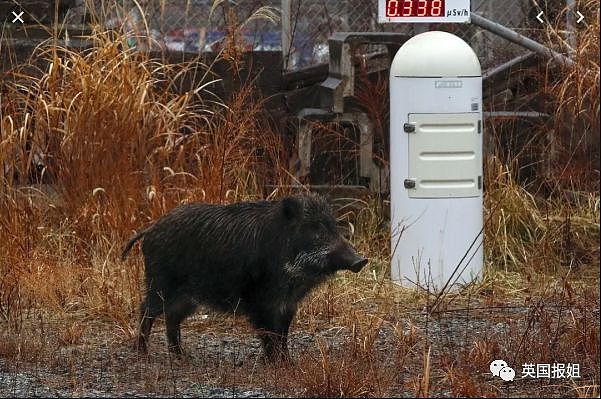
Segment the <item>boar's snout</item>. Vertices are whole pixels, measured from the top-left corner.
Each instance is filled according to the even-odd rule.
[[[349,270],[354,271],[352,272],[357,273],[368,263],[368,259],[364,258],[358,257],[358,260],[352,264],[349,268]]]
[[[349,270],[357,273],[368,263],[368,259],[362,257],[358,255],[351,245],[346,242],[342,242],[334,252],[333,252],[331,261],[336,269],[343,270]]]

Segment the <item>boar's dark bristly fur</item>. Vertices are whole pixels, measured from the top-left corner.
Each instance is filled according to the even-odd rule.
[[[287,342],[288,330],[299,303],[309,291],[339,270],[347,269],[357,272],[367,263],[338,232],[336,222],[327,203],[321,196],[308,195],[284,198],[280,201],[245,202],[228,205],[190,204],[177,207],[131,239],[123,252],[123,260],[137,240],[143,239],[142,250],[144,255],[146,296],[141,305],[141,325],[137,344],[140,350],[146,351],[148,338],[154,319],[164,313],[169,347],[174,353],[181,353],[180,323],[203,304],[220,311],[246,315],[259,332],[267,358],[288,357]]]

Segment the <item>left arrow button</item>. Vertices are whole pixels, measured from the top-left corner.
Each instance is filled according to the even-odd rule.
[[[544,11],[541,11],[537,14],[536,19],[540,21],[538,22],[544,23],[544,20],[541,18],[544,13],[542,12]]]

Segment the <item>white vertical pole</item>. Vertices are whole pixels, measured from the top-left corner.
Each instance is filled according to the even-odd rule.
[[[281,37],[283,62],[283,66],[284,70],[288,69],[289,58],[290,54],[292,36],[291,5],[292,0],[281,0],[281,24],[282,28],[281,33]]]

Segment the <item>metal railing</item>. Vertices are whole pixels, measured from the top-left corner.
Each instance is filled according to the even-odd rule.
[[[288,68],[292,69],[327,60],[327,39],[334,31],[387,32],[411,33],[413,25],[396,23],[380,24],[377,20],[377,0],[282,0],[282,9],[290,8],[290,25],[292,40]],[[485,68],[502,63],[524,52],[519,46],[513,45],[484,30],[469,24],[431,24],[426,28],[449,31],[461,37],[473,46]],[[486,17],[518,31],[526,31],[530,25],[530,11],[534,5],[528,0],[510,0],[506,1],[474,0],[472,4],[472,12],[476,12]],[[285,30],[287,22],[283,19],[282,25]]]
[[[213,0],[150,0],[134,2],[130,0],[123,0],[120,7],[102,11],[109,22],[115,24],[126,20],[138,29],[146,28],[141,24],[146,24],[156,46],[174,51],[186,51],[193,52],[215,50],[226,35],[227,27],[245,21],[258,7],[269,6],[281,10],[281,20],[277,23],[258,20],[244,26],[241,35],[248,49],[281,51],[284,58],[285,69],[291,70],[326,62],[328,58],[327,40],[333,32],[339,31],[411,33],[414,28],[412,24],[380,24],[377,20],[377,0],[247,0],[225,1],[211,14]],[[431,24],[426,28],[449,31],[463,38],[475,49],[484,68],[494,67],[524,53],[524,49],[472,24]],[[538,4],[530,0],[510,0],[504,1],[472,0],[472,11],[526,35],[536,24]],[[566,3],[557,0],[559,8]]]

